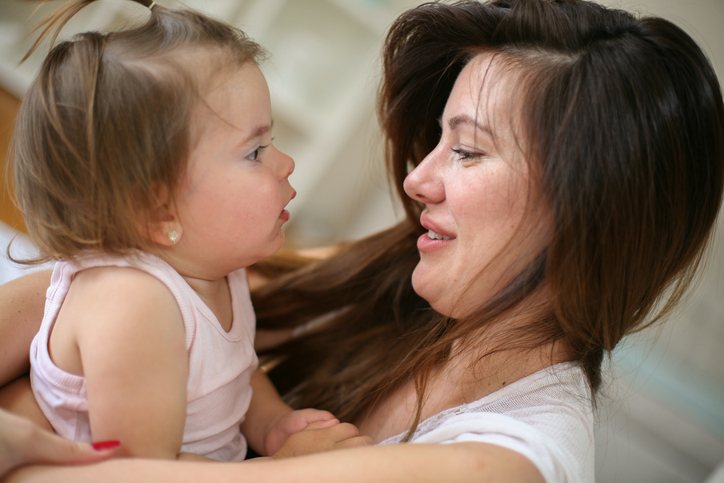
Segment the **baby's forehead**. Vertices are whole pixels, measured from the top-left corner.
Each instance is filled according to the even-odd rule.
[[[228,65],[217,71],[199,91],[193,107],[190,126],[193,140],[213,130],[215,135],[239,135],[252,136],[262,125],[266,131],[272,128],[271,110],[268,87],[261,71],[254,62],[247,62],[240,66]]]

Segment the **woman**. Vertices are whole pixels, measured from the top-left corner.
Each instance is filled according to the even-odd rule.
[[[379,113],[388,141],[388,164],[405,205],[407,220],[393,229],[347,247],[322,262],[279,260],[258,266],[267,283],[254,296],[260,328],[283,332],[299,326],[296,337],[265,352],[280,364],[270,373],[293,406],[318,406],[354,423],[380,445],[254,465],[178,464],[155,461],[115,460],[92,466],[56,468],[36,467],[15,472],[10,481],[56,480],[189,481],[252,478],[283,481],[292,474],[296,481],[475,481],[593,482],[593,407],[601,379],[601,361],[627,333],[645,327],[667,313],[684,294],[704,253],[721,201],[724,182],[724,108],[718,82],[704,54],[684,32],[662,19],[642,18],[577,0],[503,0],[489,3],[429,4],[405,13],[393,24],[386,43]],[[25,280],[27,287],[13,302],[26,320],[11,345],[28,346],[39,307],[32,294],[44,291],[41,283]],[[2,381],[23,372],[19,359],[10,356]],[[0,323],[2,342],[12,322]]]

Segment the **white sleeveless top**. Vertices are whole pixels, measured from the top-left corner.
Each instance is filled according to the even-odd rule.
[[[567,362],[554,365],[523,378],[479,400],[446,410],[425,420],[419,425],[410,442],[415,443],[432,443],[481,442],[505,447],[526,456],[538,469],[547,483],[595,483],[594,444],[594,415],[590,392],[582,369],[575,363]],[[383,441],[381,445],[398,443],[406,436],[406,432]]]
[[[44,413],[58,434],[68,439],[87,442],[93,441],[88,418],[88,402],[84,377],[68,373],[55,366],[48,352],[49,337],[59,311],[75,274],[83,269],[106,266],[129,267],[143,271],[163,282],[175,298],[183,318],[189,361],[189,372],[187,388],[187,413],[181,451],[203,455],[220,461],[240,461],[245,458],[247,445],[239,427],[249,406],[252,394],[250,379],[259,362],[253,348],[255,332],[255,319],[244,269],[232,272],[227,278],[232,300],[233,320],[229,333],[223,329],[215,315],[183,278],[169,265],[157,257],[139,251],[134,257],[84,255],[73,262],[59,261],[55,266],[46,299],[45,314],[40,330],[31,344],[31,383],[35,397]]]

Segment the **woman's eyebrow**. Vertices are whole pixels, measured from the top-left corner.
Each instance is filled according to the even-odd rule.
[[[477,121],[466,115],[462,115],[453,117],[448,120],[448,126],[451,130],[455,130],[458,125],[463,124],[469,124],[486,133],[493,138],[493,134],[489,127],[481,124]],[[442,128],[442,119],[440,119],[441,126]]]

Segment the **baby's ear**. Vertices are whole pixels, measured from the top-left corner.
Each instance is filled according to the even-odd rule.
[[[183,232],[181,225],[177,218],[168,205],[164,205],[155,209],[151,212],[150,223],[148,238],[157,244],[163,246],[172,247],[180,240]]]
[[[148,219],[148,225],[142,231],[149,240],[161,246],[170,247],[174,246],[181,238],[183,231],[176,212],[175,206],[168,195],[168,189],[157,189],[157,203],[150,211]]]

